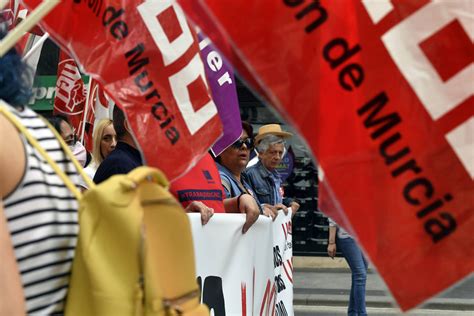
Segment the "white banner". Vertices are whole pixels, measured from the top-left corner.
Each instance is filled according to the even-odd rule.
[[[274,223],[268,218],[261,216],[245,235],[241,231],[246,216],[242,214],[215,214],[206,226],[202,226],[199,214],[189,214],[195,246],[196,266],[197,278],[202,290],[202,302],[209,306],[212,315],[218,316],[229,315],[233,316],[260,315],[293,315],[293,292],[291,259],[292,255],[291,240],[291,211],[286,217],[281,211]]]
[[[292,233],[291,208],[289,208],[286,216],[281,210],[272,225],[273,231],[273,248],[274,272],[275,278],[274,280],[277,293],[277,299],[275,307],[275,315],[293,315],[293,277],[292,254]]]

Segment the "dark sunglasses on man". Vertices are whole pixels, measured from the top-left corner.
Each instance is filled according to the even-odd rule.
[[[245,139],[240,139],[233,143],[232,146],[233,147],[237,149],[240,149],[244,143],[246,146],[249,150],[253,149],[254,145],[254,143],[252,139],[251,138],[247,138]]]

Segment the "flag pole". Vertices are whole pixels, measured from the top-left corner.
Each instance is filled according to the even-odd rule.
[[[89,107],[91,106],[89,101],[89,97],[91,88],[92,78],[93,77],[89,76],[89,80],[87,90],[86,96],[86,100],[84,112],[82,121],[80,142],[83,144],[84,144],[85,126],[86,124]]]
[[[41,47],[44,42],[49,38],[49,34],[47,33],[45,33],[26,53],[22,58],[23,61],[27,60],[39,47]]]
[[[45,0],[21,22],[10,32],[6,35],[4,39],[0,41],[0,58],[13,47],[19,39],[42,19],[46,15],[57,5],[59,4],[60,0]]]

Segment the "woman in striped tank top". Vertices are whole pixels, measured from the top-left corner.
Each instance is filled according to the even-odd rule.
[[[1,260],[0,273],[0,315],[9,315],[32,314],[37,315],[62,314],[67,293],[72,262],[78,230],[77,203],[72,194],[46,161],[4,116],[0,114],[0,256]],[[74,166],[64,153],[54,135],[35,112],[20,105],[27,103],[29,84],[25,81],[26,69],[17,53],[12,50],[0,59],[0,98],[13,106],[6,106],[7,111],[13,113],[64,171],[77,183],[78,179]]]

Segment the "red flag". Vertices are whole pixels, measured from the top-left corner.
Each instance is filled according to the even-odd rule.
[[[474,101],[473,28],[472,1],[385,0],[375,1],[256,1],[252,2],[207,0],[203,11],[214,17],[234,47],[232,58],[240,71],[251,77],[250,82],[258,83],[265,96],[305,138],[325,172],[327,182],[344,212],[341,217],[346,218],[364,249],[383,277],[402,309],[412,308],[472,272],[474,267],[474,236],[471,231],[474,224],[474,147]],[[197,2],[181,0],[183,7],[193,20],[199,21],[198,11],[188,10]],[[201,29],[219,44],[204,24]]]
[[[74,60],[67,54],[61,50],[60,53],[57,76],[56,91],[54,102],[54,114],[61,114],[68,117],[69,121],[76,131],[77,134],[83,129],[81,124],[83,120],[87,90],[82,78],[81,74]]]
[[[162,169],[170,179],[177,177],[198,160],[222,133],[222,127],[205,78],[204,67],[199,56],[199,49],[196,35],[178,5],[170,1],[150,1],[134,0],[128,1],[107,0],[92,2],[81,1],[71,2],[62,1],[43,21],[42,25],[58,43],[72,53],[88,73],[100,82],[113,100],[124,109],[142,151],[148,164]],[[36,8],[40,0],[26,0],[25,5]]]
[[[213,208],[215,213],[221,213],[225,212],[223,202],[225,195],[220,179],[219,172],[211,155],[207,154],[190,170],[186,174],[175,180],[170,185],[170,191],[181,204],[186,207],[194,201],[198,201],[203,203],[208,207]]]
[[[3,8],[0,7],[0,22],[5,23],[8,29],[12,29],[16,25],[16,21],[18,16],[19,8],[19,1],[17,0],[9,0]]]
[[[104,119],[111,118],[107,99],[103,90],[95,79],[90,79],[89,88],[89,92],[87,96],[86,108],[84,111],[83,119],[81,120],[86,123],[80,127],[84,128],[80,130],[81,134],[79,139],[83,140],[84,145],[89,152],[92,152],[93,148],[93,133],[95,122]]]

